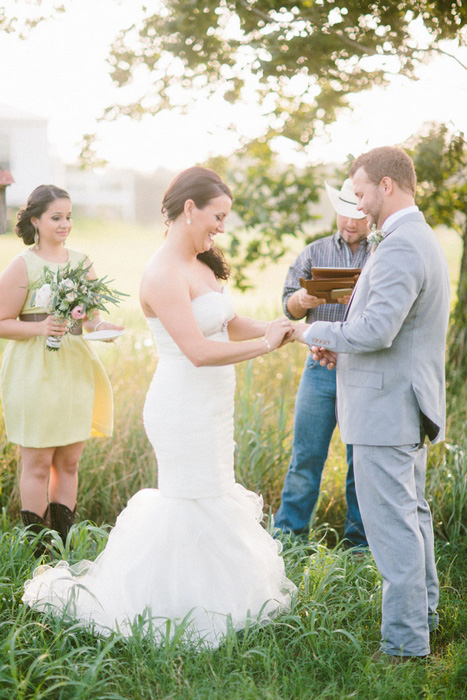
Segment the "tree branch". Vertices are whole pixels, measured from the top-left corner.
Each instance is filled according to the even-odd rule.
[[[240,4],[244,6],[248,11],[252,12],[261,18],[265,21],[269,23],[277,23],[276,20],[275,20],[268,15],[257,9],[249,5],[249,3],[245,0],[240,0]]]
[[[330,28],[326,28],[326,33],[333,34],[343,41],[343,42],[352,47],[363,53],[370,55],[387,56],[393,56],[396,54],[392,53],[383,52],[381,53],[377,52],[376,49],[368,47],[352,39],[346,35],[343,31],[339,30],[334,30]]]
[[[437,47],[430,47],[432,48],[422,49],[416,49],[416,51],[427,52],[436,52],[451,58],[459,64],[463,69],[467,70],[467,65],[463,64],[456,56],[448,52]]]

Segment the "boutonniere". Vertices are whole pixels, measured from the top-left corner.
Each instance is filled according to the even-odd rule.
[[[374,251],[379,244],[385,237],[385,231],[376,228],[374,224],[371,230],[367,237],[368,244]]]

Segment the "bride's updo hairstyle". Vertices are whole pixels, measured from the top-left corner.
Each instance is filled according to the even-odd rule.
[[[24,244],[29,246],[34,243],[35,228],[31,222],[32,217],[39,218],[46,210],[51,202],[57,199],[70,199],[69,194],[64,190],[52,185],[41,185],[34,189],[28,199],[26,206],[18,212],[15,231],[18,236],[23,239]]]
[[[184,210],[185,201],[192,199],[198,209],[202,209],[208,205],[211,200],[225,193],[233,201],[233,195],[229,188],[214,171],[200,166],[195,166],[185,170],[175,177],[164,194],[161,211],[166,218],[167,225],[178,217]],[[213,247],[208,251],[198,254],[198,258],[210,267],[217,278],[227,280],[230,274],[230,269],[221,251],[217,247]]]

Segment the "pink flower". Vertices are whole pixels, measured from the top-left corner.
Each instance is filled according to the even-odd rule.
[[[79,305],[72,309],[71,314],[72,318],[76,320],[84,318],[86,314],[85,313],[82,305]]]

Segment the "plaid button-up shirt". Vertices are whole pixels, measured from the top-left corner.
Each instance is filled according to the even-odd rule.
[[[295,320],[287,308],[287,299],[300,288],[299,278],[312,279],[311,267],[327,267],[360,268],[364,266],[370,252],[366,239],[362,240],[354,254],[339,233],[318,240],[311,243],[303,250],[289,269],[285,283],[282,297],[284,313],[291,319]],[[346,305],[342,304],[324,304],[308,310],[306,317],[307,324],[319,320],[328,321],[342,321],[345,315]]]

